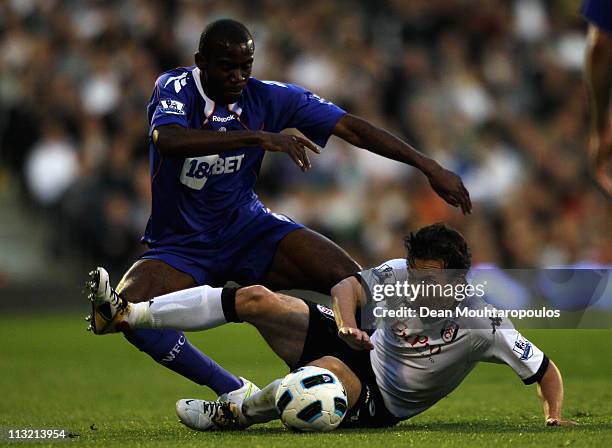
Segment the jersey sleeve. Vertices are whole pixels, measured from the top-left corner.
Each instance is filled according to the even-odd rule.
[[[549,364],[549,360],[545,354],[536,346],[518,332],[509,320],[505,319],[500,327],[494,331],[489,329],[485,330],[475,330],[477,337],[482,345],[483,350],[476,350],[476,352],[480,352],[479,361],[498,363],[502,363],[510,366],[526,385],[532,384],[541,380]]]
[[[581,12],[583,16],[586,20],[607,32],[612,33],[612,6],[609,0],[585,0],[582,5]]]
[[[263,81],[270,86],[272,101],[273,130],[277,132],[287,128],[296,128],[308,138],[320,146],[325,146],[337,122],[346,112],[334,104],[299,86],[295,85],[268,81]]]
[[[368,297],[372,297],[372,294],[376,285],[392,284],[405,281],[407,279],[406,270],[406,259],[393,259],[387,261],[376,267],[359,272],[357,275],[368,295]]]
[[[183,75],[173,76],[169,74],[164,74],[157,79],[152,97],[149,106],[150,128],[150,133],[157,127],[170,124],[177,124],[184,127],[188,127],[189,123],[188,119],[190,112],[190,99],[187,91],[188,73],[184,71]]]

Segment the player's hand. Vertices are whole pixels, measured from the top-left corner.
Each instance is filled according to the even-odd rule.
[[[464,215],[471,213],[472,205],[469,194],[460,177],[451,171],[444,168],[431,159],[427,167],[423,172],[427,175],[431,186],[435,192],[449,204],[455,207],[460,207]]]
[[[311,168],[311,163],[307,154],[308,150],[312,151],[319,155],[321,151],[317,146],[308,140],[299,136],[275,133],[267,132],[263,132],[263,137],[262,148],[267,151],[276,152],[283,152],[287,153],[300,169],[304,172]]]
[[[612,200],[612,129],[600,133],[594,132],[591,136],[589,144],[590,148],[590,152],[589,156],[590,162],[590,168],[595,181],[597,185],[608,198]]]
[[[558,418],[554,418],[548,417],[545,422],[546,426],[575,426],[579,424],[575,421],[571,420],[566,420]]]
[[[338,331],[338,336],[345,342],[354,350],[371,350],[374,348],[367,333],[357,328],[345,327],[341,327]]]

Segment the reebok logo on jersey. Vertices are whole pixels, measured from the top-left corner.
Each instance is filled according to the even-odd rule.
[[[176,100],[170,99],[162,99],[159,103],[159,108],[160,112],[179,115],[186,115],[184,104]]]
[[[235,119],[236,118],[232,115],[225,117],[220,117],[213,115],[212,117],[212,121],[215,122],[226,123]]]

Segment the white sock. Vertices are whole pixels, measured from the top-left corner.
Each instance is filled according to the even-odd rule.
[[[192,331],[214,328],[227,322],[223,312],[221,300],[222,288],[215,288],[205,285],[163,295],[146,302],[130,304],[130,311],[127,317],[127,321],[131,328],[153,328]]]
[[[273,420],[278,419],[279,415],[275,403],[275,399],[277,391],[282,379],[277,379],[256,393],[245,399],[242,405],[242,413],[251,424],[260,423],[264,423]]]

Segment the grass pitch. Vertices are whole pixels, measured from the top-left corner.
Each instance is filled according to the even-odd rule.
[[[612,330],[566,330],[530,331],[524,333],[557,363],[565,378],[565,416],[579,421],[581,426],[572,428],[548,428],[543,425],[543,416],[534,386],[524,386],[508,367],[481,363],[456,391],[426,412],[391,429],[379,430],[340,430],[326,434],[297,434],[286,431],[278,421],[242,432],[218,433],[200,433],[189,430],[178,423],[173,409],[176,399],[187,397],[215,398],[210,391],[197,386],[156,364],[117,335],[94,336],[84,331],[86,324],[79,315],[45,316],[0,316],[0,438],[0,444],[8,443],[7,430],[22,428],[64,428],[74,436],[70,440],[37,442],[37,446],[71,444],[94,446],[165,446],[200,447],[204,446],[277,447],[327,446],[340,447],[454,447],[472,446],[481,447],[518,446],[523,447],[612,446],[612,351],[610,345]],[[267,347],[254,329],[246,325],[232,324],[216,330],[190,334],[190,340],[231,371],[247,377],[261,386],[286,373],[286,368]]]

